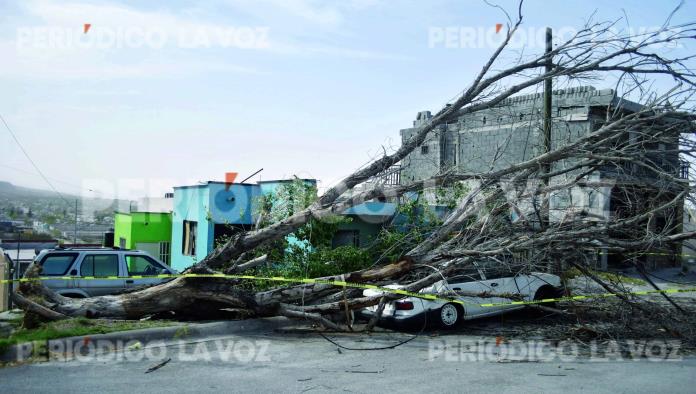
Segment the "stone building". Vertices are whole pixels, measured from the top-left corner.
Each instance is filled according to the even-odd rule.
[[[509,97],[493,108],[459,116],[456,120],[439,126],[431,133],[423,144],[402,160],[400,178],[402,184],[425,179],[437,174],[452,173],[480,173],[504,168],[533,158],[544,152],[543,121],[543,93]],[[641,167],[628,165],[624,168],[608,167],[595,171],[584,178],[593,187],[579,185],[551,196],[549,213],[551,220],[581,219],[586,220],[602,220],[629,213],[629,207],[639,202],[634,199],[669,198],[655,176],[646,172]],[[618,98],[612,89],[599,90],[588,86],[553,91],[552,100],[552,122],[551,149],[556,149],[598,129],[606,118],[607,111],[635,112],[641,108],[639,104]],[[679,143],[676,138],[672,144],[659,144],[658,150],[665,150],[665,154],[653,159],[666,170],[676,175],[680,173],[679,155],[674,150]],[[679,264],[677,250],[659,250],[661,251],[638,257],[649,266]],[[610,254],[600,249],[591,251],[598,267],[619,266],[626,263],[630,257]],[[400,130],[402,144],[433,116],[429,111],[418,112],[412,127]],[[681,226],[681,213],[655,219],[653,226],[669,226],[677,231]],[[554,163],[552,170],[574,164],[567,162]],[[562,177],[579,175],[585,169],[581,168]],[[560,183],[563,179],[552,178],[550,184]],[[533,209],[530,200],[527,209]]]

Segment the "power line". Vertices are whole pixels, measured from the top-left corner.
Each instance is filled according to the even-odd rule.
[[[63,196],[53,185],[40,169],[25,149],[16,136],[2,115],[0,113],[0,119],[3,123],[15,142],[19,147],[25,156],[29,161],[37,172],[49,186],[66,204],[70,204]]]
[[[26,174],[36,176],[40,176],[38,173],[34,172],[28,170],[15,167],[4,164],[0,164],[0,167],[3,167],[9,169]],[[75,184],[71,183],[58,179],[54,177],[48,177],[54,181],[71,187],[82,190],[82,187]]]

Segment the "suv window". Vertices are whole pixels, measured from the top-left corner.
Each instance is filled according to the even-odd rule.
[[[82,262],[80,272],[81,276],[93,276],[97,277],[110,276],[118,276],[118,255],[114,254],[95,254],[93,255],[86,255]]]
[[[41,263],[42,267],[42,275],[56,276],[65,275],[68,270],[78,255],[74,253],[68,254],[51,254],[44,257]]]
[[[137,275],[158,275],[164,267],[159,264],[148,256],[134,255],[125,255],[126,262],[126,266],[128,271],[128,276]]]

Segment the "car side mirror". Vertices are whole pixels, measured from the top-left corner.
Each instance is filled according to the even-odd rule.
[[[161,269],[159,273],[160,275],[164,275],[169,274],[169,271],[168,270],[163,268],[164,269]]]
[[[72,276],[76,276],[77,274],[77,270],[74,269],[70,271],[70,275]]]

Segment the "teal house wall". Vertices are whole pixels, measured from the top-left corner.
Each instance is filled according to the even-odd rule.
[[[263,194],[271,193],[284,183],[294,182],[291,180],[278,180],[276,181],[263,181],[256,184],[243,184],[239,183],[228,185],[224,182],[218,182],[210,181],[204,184],[174,187],[174,199],[172,217],[172,240],[171,255],[172,267],[178,270],[183,270],[203,259],[213,250],[216,236],[235,228],[242,229],[248,229],[256,222],[255,205]],[[196,222],[196,242],[195,255],[185,255],[184,250],[184,221]],[[303,181],[315,184],[315,180],[303,179]]]

